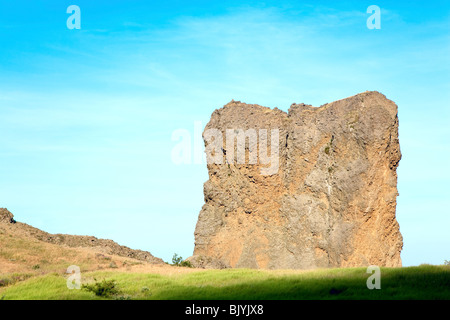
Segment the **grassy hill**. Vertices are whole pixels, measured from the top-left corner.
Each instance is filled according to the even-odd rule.
[[[159,259],[152,256],[148,253],[143,251],[130,249],[119,245],[110,240],[97,239],[93,237],[87,237],[64,235],[65,239],[76,240],[75,246],[71,243],[53,243],[48,241],[60,240],[61,235],[53,235],[19,222],[11,223],[9,219],[0,219],[0,291],[3,292],[16,289],[34,282],[56,277],[65,283],[65,279],[70,275],[66,273],[68,267],[72,265],[78,265],[83,273],[107,270],[119,272],[143,272],[169,274],[194,271],[169,266]],[[96,241],[101,245],[93,246],[86,246],[86,239]],[[17,294],[16,299],[26,298],[25,292]],[[110,254],[112,252],[124,253],[124,255]],[[132,257],[143,257],[141,260]],[[5,294],[1,293],[0,298]]]
[[[249,299],[450,299],[450,266],[421,265],[417,267],[397,268],[381,268],[381,290],[369,290],[366,285],[367,277],[366,268],[356,268],[324,269],[308,271],[290,270],[260,270],[238,269],[210,270],[171,266],[163,263],[158,264],[104,252],[101,247],[75,247],[47,242],[30,235],[29,228],[22,228],[20,224],[0,223],[0,299],[188,299],[221,299],[228,300],[241,299],[245,300]],[[87,285],[108,281],[115,286],[117,293],[101,297],[88,290],[67,289],[67,268],[70,264],[80,266],[82,284]]]
[[[110,296],[100,297],[86,290],[68,289],[66,285],[66,277],[58,273],[51,273],[43,275],[36,275],[7,287],[0,289],[0,298],[5,299],[178,299],[192,299],[196,300],[209,299],[231,300],[238,299],[391,299],[450,299],[450,269],[446,266],[436,266],[424,265],[419,267],[397,268],[381,268],[381,289],[369,290],[366,286],[367,275],[366,268],[332,269],[309,271],[274,271],[239,269],[213,270],[173,273],[145,270],[139,271],[92,271],[82,273],[82,283],[86,284],[108,280],[113,280],[118,293]],[[187,269],[167,266],[172,269]]]

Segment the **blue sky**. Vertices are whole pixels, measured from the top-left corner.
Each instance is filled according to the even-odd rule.
[[[427,263],[440,264],[450,259],[450,194],[448,185],[450,152],[450,78],[450,3],[444,1],[393,1],[221,1],[20,1],[0,1],[0,207],[7,207],[19,220],[53,233],[87,234],[112,239],[129,247],[147,250],[167,261],[176,253],[188,258],[193,252],[195,223],[203,202],[203,184],[207,179],[206,165],[197,164],[176,165],[171,161],[172,133],[178,129],[189,130],[196,141],[202,143],[194,132],[195,121],[206,124],[212,112],[233,99],[287,110],[292,103],[307,103],[317,106],[367,90],[380,91],[399,105],[400,140],[403,157],[399,168],[397,216],[404,239],[402,257],[404,265]],[[68,30],[66,8],[73,3],[81,8],[81,30]],[[368,30],[366,7],[374,4],[381,8],[381,30]]]

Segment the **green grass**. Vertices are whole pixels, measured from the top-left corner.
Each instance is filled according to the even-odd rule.
[[[366,268],[327,269],[304,272],[284,271],[267,271],[242,269],[212,270],[167,276],[145,273],[133,273],[109,271],[99,271],[82,274],[82,284],[105,280],[115,280],[120,294],[109,299],[188,299],[199,300],[216,299],[220,300],[249,299],[363,299],[450,299],[450,266],[442,266],[422,265],[417,267],[395,268],[381,268],[381,290],[369,290],[366,286],[366,280],[370,275],[366,273]],[[0,299],[103,299],[85,290],[67,289],[65,276],[55,273],[31,278],[0,289]]]

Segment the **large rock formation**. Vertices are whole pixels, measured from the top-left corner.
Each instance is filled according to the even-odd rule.
[[[200,213],[196,227],[194,257],[204,257],[232,267],[263,268],[275,269],[282,268],[304,269],[322,267],[346,267],[374,265],[392,267],[401,265],[402,238],[396,218],[397,177],[396,170],[401,158],[398,136],[397,105],[378,92],[365,92],[354,96],[318,107],[302,104],[292,104],[287,114],[280,110],[232,101],[220,109],[214,111],[203,133],[207,154],[209,179],[204,185],[205,203]],[[231,147],[227,134],[242,132],[252,137],[257,133],[257,140],[250,138]],[[260,153],[255,163],[255,150],[275,155],[269,163]],[[245,161],[239,161],[239,152],[245,150]],[[268,150],[264,149],[263,141],[268,141]],[[275,170],[267,171],[268,166]]]

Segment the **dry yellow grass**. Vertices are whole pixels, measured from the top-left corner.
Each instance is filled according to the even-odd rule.
[[[16,273],[34,275],[40,275],[55,272],[60,274],[64,274],[70,265],[76,265],[80,267],[81,271],[114,270],[124,272],[154,273],[164,275],[169,275],[182,274],[199,271],[199,269],[174,267],[169,265],[156,265],[138,260],[120,256],[102,253],[94,248],[73,248],[45,242],[31,237],[25,232],[11,225],[0,224],[0,275]]]

